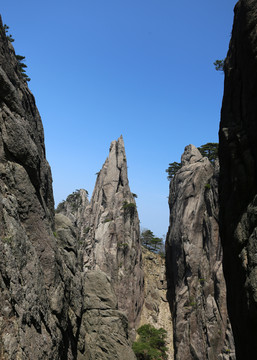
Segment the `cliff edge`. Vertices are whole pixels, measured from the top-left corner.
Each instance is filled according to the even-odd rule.
[[[84,272],[83,258],[74,222],[61,213],[54,217],[54,205],[51,172],[45,154],[43,126],[34,99],[20,70],[19,62],[12,45],[6,36],[4,27],[0,18],[0,254],[0,360],[32,360],[37,359],[70,360],[74,359],[85,360],[96,359],[103,360],[136,359],[128,341],[128,323],[125,315],[118,310],[117,300],[110,283],[108,276],[99,270]]]
[[[168,298],[170,303],[173,321],[175,359],[184,360],[196,359],[200,360],[235,359],[233,338],[227,313],[226,300],[226,289],[222,266],[222,250],[219,236],[218,217],[218,163],[214,169],[208,158],[202,156],[196,147],[189,145],[185,149],[181,159],[182,166],[171,180],[169,201],[170,209],[170,225],[166,241],[166,259],[168,290]]]
[[[232,35],[224,69],[225,73],[224,94],[222,107],[219,137],[220,137],[220,149],[219,153],[220,165],[219,195],[220,199],[220,231],[224,254],[224,270],[227,286],[228,308],[235,339],[237,360],[246,360],[255,358],[257,353],[257,263],[256,259],[257,225],[257,146],[256,138],[257,130],[257,104],[256,100],[257,90],[257,19],[257,5],[255,1],[249,0],[241,0],[236,4]]]

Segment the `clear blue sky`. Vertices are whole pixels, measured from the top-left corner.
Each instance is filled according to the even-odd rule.
[[[138,195],[137,204],[142,227],[151,229],[158,237],[167,233],[169,216],[168,201],[168,183],[165,170],[170,162],[179,161],[185,146],[191,143],[198,147],[207,142],[217,142],[220,112],[223,90],[223,74],[214,70],[213,62],[226,56],[231,33],[235,0],[126,0],[64,0],[26,1],[8,0],[1,4],[2,19],[10,28],[10,32],[15,39],[14,45],[17,54],[26,56],[27,73],[31,78],[29,86],[35,97],[44,124],[47,157],[52,169],[54,193],[56,205],[76,189],[85,188],[92,194],[96,175],[108,155],[110,142],[122,134],[125,142],[131,191]]]

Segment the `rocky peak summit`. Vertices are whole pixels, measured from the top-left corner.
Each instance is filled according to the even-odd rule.
[[[135,199],[129,188],[129,183],[127,173],[127,163],[123,139],[122,135],[117,141],[113,141],[110,146],[109,155],[97,177],[95,188],[89,205],[86,210],[85,220],[86,218],[85,228],[87,232],[85,239],[85,249],[84,266],[104,271],[111,278],[118,301],[118,308],[126,313],[128,317],[130,329],[134,329],[137,322],[141,310],[143,299],[143,282],[142,259],[140,240],[140,234],[139,221]]]
[[[130,333],[132,334],[138,322],[143,302],[143,284],[142,253],[140,241],[140,236],[139,221],[135,199],[135,194],[131,194],[127,173],[127,163],[123,138],[121,135],[118,140],[111,143],[109,151],[109,155],[98,174],[94,190],[89,204],[78,212],[80,219],[77,223],[78,228],[79,240],[82,245],[84,271],[93,270],[98,270],[104,272],[110,279],[118,301],[118,309],[125,312],[128,318]],[[67,214],[67,204],[63,203],[61,212],[65,213],[71,220],[75,214]]]
[[[124,190],[126,191],[128,187],[127,164],[124,143],[122,134],[117,141],[112,141],[109,152],[109,156],[106,160],[100,173],[98,179],[97,177],[96,189],[99,188],[98,183],[103,190],[103,198],[107,197],[106,198],[106,203],[110,203],[117,192]]]
[[[170,195],[169,199],[170,211],[170,225],[166,243],[166,260],[168,287],[168,297],[171,306],[173,322],[175,359],[186,360],[193,359],[206,360],[227,359],[234,359],[234,347],[233,338],[227,314],[226,301],[226,288],[222,268],[222,251],[219,237],[218,216],[218,202],[217,191],[218,169],[213,167],[208,158],[202,156],[196,147],[189,145],[182,156],[182,165],[170,182]]]
[[[0,254],[0,360],[32,359],[75,360],[105,359],[103,360],[135,359],[128,340],[128,326],[126,316],[117,309],[117,300],[107,275],[97,270],[83,272],[82,252],[79,240],[82,236],[76,230],[82,226],[84,211],[88,203],[86,191],[82,190],[74,193],[62,209],[65,212],[54,217],[54,206],[51,171],[45,156],[44,134],[41,119],[35,104],[35,100],[19,70],[14,49],[6,35],[0,18]],[[101,290],[98,294],[95,290],[96,287]]]
[[[202,159],[202,156],[198,149],[193,145],[191,144],[187,146],[186,146],[184,150],[184,153],[182,154],[181,159],[182,166],[184,166],[188,164],[196,163],[198,161]]]

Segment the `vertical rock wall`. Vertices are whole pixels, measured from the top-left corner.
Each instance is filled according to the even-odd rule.
[[[80,211],[73,214],[72,221],[62,214],[58,214],[54,220],[54,206],[51,171],[45,156],[44,137],[42,124],[34,99],[20,71],[14,48],[7,38],[0,17],[0,360],[43,360],[47,359],[58,360],[101,360],[125,359],[134,360],[135,356],[129,346],[127,318],[117,309],[117,301],[106,275],[98,271],[91,273],[83,274],[83,259],[79,245],[80,234],[76,233],[74,218],[82,222]],[[84,191],[80,192],[84,205],[88,204]],[[102,293],[92,293],[97,283]]]
[[[139,220],[134,196],[130,191],[127,173],[127,164],[123,139],[122,135],[118,140],[111,143],[109,155],[97,177],[95,188],[89,206],[79,205],[79,210],[71,211],[78,207],[77,201],[71,199],[77,194],[79,203],[83,203],[81,195],[82,190],[69,196],[65,202],[58,206],[57,211],[67,215],[72,220],[77,223],[79,238],[83,248],[84,264],[84,271],[93,270],[100,270],[109,276],[117,298],[119,310],[124,312],[127,316],[132,337],[134,337],[134,329],[138,323],[143,301],[143,282],[142,255],[140,241],[140,237]]]
[[[15,52],[11,44],[7,39],[0,18],[0,254],[0,359],[44,359],[47,353],[50,359],[67,358],[68,354],[74,353],[74,337],[66,337],[70,330],[68,310],[79,313],[79,303],[71,305],[70,298],[70,287],[76,274],[66,270],[62,257],[62,250],[58,248],[57,241],[53,233],[54,229],[54,205],[52,189],[52,180],[50,168],[45,157],[44,136],[40,116],[36,107],[34,98],[20,72]],[[62,317],[62,325],[60,328],[60,317]],[[80,286],[74,283],[74,289]]]
[[[75,191],[67,197],[67,199],[59,204],[56,210],[56,214],[60,213],[68,217],[71,221],[73,225],[76,230],[76,235],[79,242],[86,237],[83,231],[85,231],[84,225],[86,220],[85,219],[85,208],[89,205],[88,194],[87,190],[83,189]]]
[[[139,327],[145,324],[149,324],[157,328],[164,328],[167,332],[167,340],[166,344],[167,350],[167,360],[174,360],[173,337],[172,319],[169,304],[167,298],[167,287],[166,274],[165,259],[158,254],[156,254],[144,248],[142,249],[143,257],[144,281],[144,302],[140,318],[140,322]]]
[[[233,29],[229,49],[225,63],[225,77],[224,92],[220,128],[220,150],[219,154],[220,160],[220,230],[222,243],[224,251],[224,271],[228,292],[228,308],[235,339],[237,360],[245,360],[257,358],[257,262],[256,258],[257,248],[257,145],[256,137],[257,127],[257,2],[252,0],[241,0],[236,4]]]
[[[226,290],[222,267],[222,250],[219,237],[218,216],[217,179],[217,172],[207,158],[203,158],[198,150],[194,146],[188,145],[182,157],[182,167],[175,175],[170,184],[170,195],[169,199],[170,211],[170,225],[166,243],[167,254],[166,259],[169,298],[173,319],[175,360],[182,360],[196,359],[201,360],[234,359],[234,350],[233,339],[227,314],[226,301]]]
[[[110,276],[117,296],[119,309],[125,311],[128,317],[130,328],[134,328],[137,323],[143,300],[143,279],[141,247],[139,239],[140,235],[139,220],[134,197],[130,190],[127,175],[127,165],[124,144],[122,136],[118,140],[111,143],[109,155],[98,175],[94,191],[87,212],[85,227],[89,229],[86,238],[86,246],[85,267],[91,267],[100,269]]]

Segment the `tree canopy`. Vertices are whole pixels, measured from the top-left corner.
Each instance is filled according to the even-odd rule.
[[[25,57],[20,55],[15,55],[15,56],[17,60],[17,68],[21,75],[22,75],[23,79],[27,81],[28,82],[31,80],[27,74],[25,68],[27,68],[27,65],[22,61],[25,61]],[[6,37],[10,42],[14,42],[14,39],[11,34],[8,34],[9,30],[9,25],[8,27],[5,23],[4,25],[4,29],[6,36]]]
[[[213,164],[218,157],[218,143],[207,143],[199,147],[198,148],[202,156],[207,157],[212,164]]]
[[[151,230],[147,229],[147,230],[142,231],[140,237],[141,243],[144,247],[153,252],[158,253],[163,247],[163,239],[161,238],[156,237]]]
[[[214,164],[215,161],[218,157],[218,143],[206,143],[206,144],[199,146],[198,149],[203,157],[207,157],[212,164]],[[172,162],[174,163],[170,163],[168,169],[164,170],[168,173],[168,177],[167,175],[168,180],[171,180],[179,169],[181,168],[182,164],[177,162]]]
[[[175,162],[171,163],[170,162],[168,169],[164,170],[168,173],[167,179],[168,177],[168,181],[169,179],[170,181],[175,174],[181,167],[182,166],[181,163]]]
[[[134,343],[132,347],[135,354],[138,360],[167,360],[167,347],[165,346],[165,342],[167,335],[167,331],[162,328],[157,329],[149,324],[145,324],[138,329],[137,332],[139,335],[139,339]]]
[[[216,70],[219,71],[224,71],[225,61],[226,60],[217,60],[213,63],[214,65]]]

